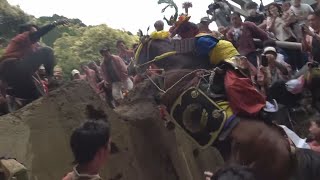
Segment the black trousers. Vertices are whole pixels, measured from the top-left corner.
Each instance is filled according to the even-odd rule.
[[[38,70],[41,65],[43,64],[45,68],[48,75],[51,76],[53,75],[53,70],[55,63],[54,54],[52,49],[48,47],[41,47],[35,52],[29,55],[22,59],[9,59],[3,60],[0,64],[0,78],[6,82],[11,89],[9,93],[10,94],[16,97],[24,99],[33,100],[38,98],[42,95],[34,81],[33,77],[34,73]]]

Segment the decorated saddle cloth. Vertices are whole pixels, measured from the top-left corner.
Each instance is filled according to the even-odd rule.
[[[218,137],[225,125],[227,121],[233,114],[228,102],[224,101],[214,101],[209,97],[200,89],[196,87],[191,87],[184,91],[176,100],[171,109],[170,115],[174,118],[177,124],[188,133],[188,135],[196,141],[200,146],[205,147],[212,145]]]
[[[206,72],[203,70],[191,70],[183,69],[181,70],[173,70],[165,73],[164,88],[167,91],[161,97],[161,101],[170,111],[171,116],[175,121],[175,123],[184,129],[192,139],[194,139],[200,146],[205,147],[210,146],[217,138],[229,117],[233,116],[228,104],[225,100],[225,97],[214,98],[214,100],[205,93],[207,93],[206,88],[202,88],[202,85],[206,85],[206,81],[202,81],[202,77]],[[223,86],[223,82],[216,83]],[[221,88],[217,88],[219,93],[221,92]]]

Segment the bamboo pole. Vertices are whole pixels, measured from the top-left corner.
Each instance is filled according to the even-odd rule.
[[[280,48],[287,49],[297,50],[301,50],[302,49],[302,45],[301,43],[293,42],[280,41],[276,41],[276,45]],[[257,43],[261,44],[262,43],[261,40],[257,39],[254,39],[254,42]]]

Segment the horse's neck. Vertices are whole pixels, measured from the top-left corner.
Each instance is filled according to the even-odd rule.
[[[204,58],[195,56],[190,54],[179,54],[171,57],[168,57],[165,61],[161,62],[163,63],[159,66],[162,67],[167,71],[169,70],[180,69],[207,69],[210,67],[209,60],[209,59]]]

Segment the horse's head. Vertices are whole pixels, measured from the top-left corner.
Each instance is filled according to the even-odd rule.
[[[174,49],[169,39],[154,39],[150,38],[147,34],[147,36],[141,36],[140,39],[140,43],[138,47],[135,52],[135,57],[133,63],[129,66],[128,71],[129,69],[129,74],[132,74],[134,70],[136,73],[141,73],[145,72],[148,67],[153,63],[160,67],[164,67],[165,65],[164,59],[165,59],[164,55],[168,52],[173,52]],[[156,56],[159,60],[155,60]]]

